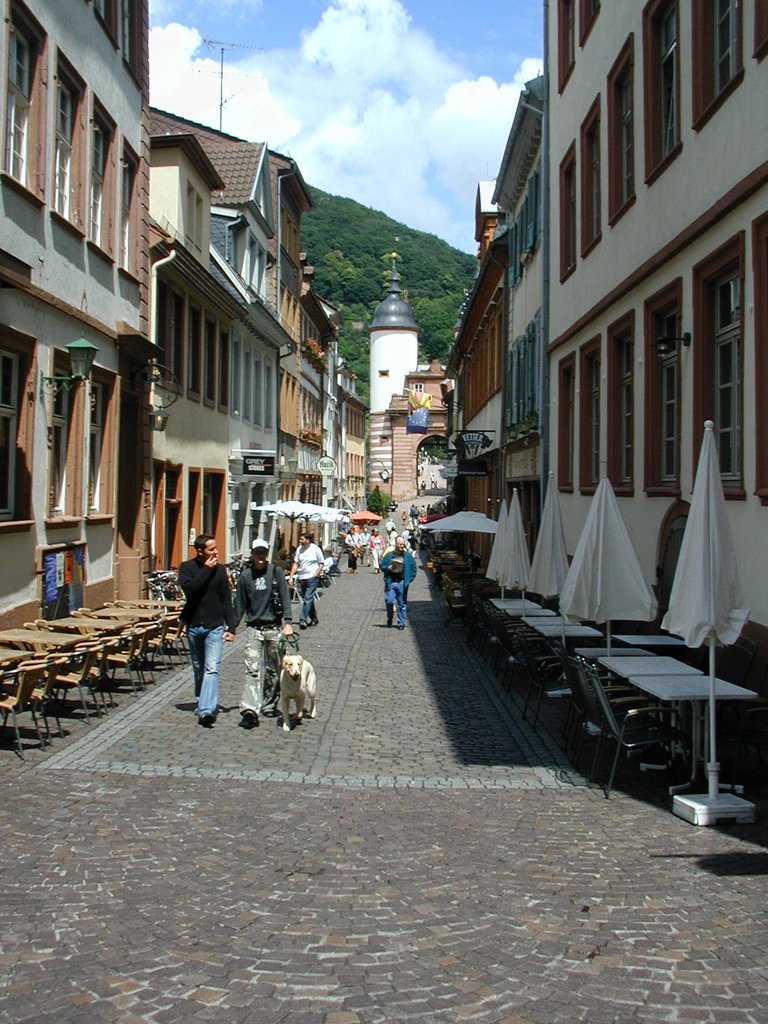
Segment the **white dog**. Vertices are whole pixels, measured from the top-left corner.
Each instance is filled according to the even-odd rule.
[[[298,654],[284,656],[281,664],[280,681],[280,699],[283,718],[283,731],[290,731],[289,706],[292,699],[296,705],[297,721],[302,721],[305,702],[309,700],[309,717],[314,719],[316,715],[316,676],[314,668],[309,661]]]

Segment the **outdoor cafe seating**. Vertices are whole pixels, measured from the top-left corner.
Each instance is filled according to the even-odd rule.
[[[3,714],[3,733],[9,721],[13,725],[17,755],[24,757],[24,716],[28,715],[33,734],[41,747],[52,740],[48,717],[55,717],[59,737],[64,735],[61,718],[76,711],[89,725],[93,715],[103,716],[114,703],[112,692],[126,684],[135,695],[155,680],[156,669],[173,667],[174,659],[186,655],[185,629],[176,601],[174,607],[144,602],[123,602],[98,609],[80,609],[60,619],[38,619],[23,626],[0,630],[0,710]]]

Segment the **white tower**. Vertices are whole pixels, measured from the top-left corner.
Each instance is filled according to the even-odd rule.
[[[393,474],[393,442],[387,411],[390,407],[393,395],[401,396],[404,390],[406,375],[416,370],[418,365],[418,328],[412,308],[401,296],[400,281],[393,259],[391,278],[387,295],[376,308],[369,328],[370,342],[370,450],[371,454],[370,487],[382,481],[386,484]]]

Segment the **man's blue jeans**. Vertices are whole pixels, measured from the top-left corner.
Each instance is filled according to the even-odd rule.
[[[198,717],[209,714],[216,715],[218,708],[219,676],[223,645],[224,625],[213,628],[198,626],[189,627],[187,633],[194,678],[195,694],[198,701]]]
[[[388,621],[393,615],[395,606],[397,610],[397,618],[396,625],[399,627],[404,627],[407,615],[407,588],[403,580],[385,582],[384,598],[387,609]]]
[[[319,577],[315,576],[305,580],[298,579],[299,588],[303,601],[300,617],[300,622],[317,621],[317,615],[314,606],[314,597],[319,584]]]

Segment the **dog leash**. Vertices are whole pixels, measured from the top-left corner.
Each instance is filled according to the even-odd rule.
[[[287,637],[281,631],[278,643],[278,653],[280,660],[287,653],[298,653],[299,649],[299,640],[295,633],[291,637]]]

